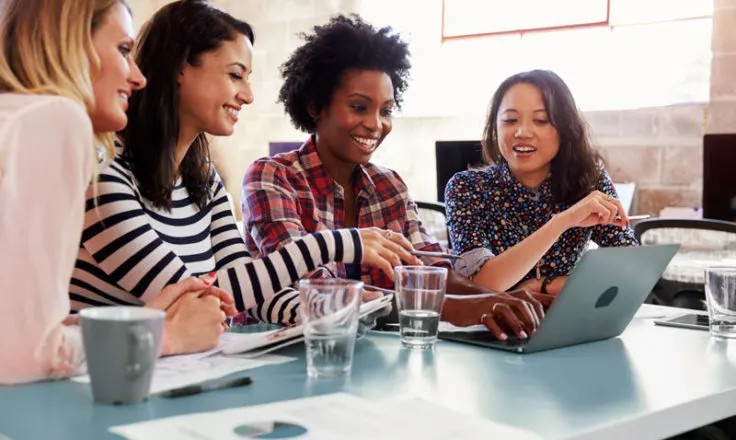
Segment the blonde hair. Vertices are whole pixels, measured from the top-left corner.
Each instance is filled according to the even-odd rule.
[[[128,0],[0,0],[0,91],[30,94],[39,94],[63,96],[74,100],[91,112],[94,106],[94,93],[92,83],[100,68],[100,62],[93,47],[92,34],[102,23],[107,13],[117,4],[122,4],[130,11]],[[113,133],[95,133],[95,138],[104,148],[108,158],[113,158]],[[94,155],[99,157],[95,147]]]

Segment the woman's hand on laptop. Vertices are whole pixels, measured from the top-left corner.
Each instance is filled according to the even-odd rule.
[[[535,298],[531,293],[525,290],[515,290],[517,291],[496,294],[495,301],[491,305],[490,310],[481,315],[481,323],[491,330],[494,334],[505,329],[510,329],[519,339],[525,339],[535,333],[541,322],[544,316],[544,309],[542,303]],[[502,334],[498,339],[505,339]]]
[[[513,294],[507,293],[495,293],[479,298],[447,298],[442,313],[442,319],[458,326],[468,326],[480,324],[484,325],[500,340],[508,340],[508,330],[521,339],[525,339],[536,331],[544,315],[543,306],[533,295],[525,291],[518,291]]]
[[[524,288],[520,288],[512,291],[505,292],[508,294],[519,299],[530,302],[535,309],[537,315],[540,321],[544,316],[544,311],[547,310],[554,300],[555,296],[541,293]]]

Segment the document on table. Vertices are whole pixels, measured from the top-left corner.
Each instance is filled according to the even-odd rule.
[[[284,438],[306,440],[374,440],[392,438],[420,438],[424,440],[477,440],[481,438],[493,438],[509,440],[538,440],[542,438],[534,433],[458,412],[419,398],[374,401],[343,393],[204,413],[172,417],[148,422],[113,427],[109,430],[130,440],[158,438],[182,440],[234,440],[268,438]]]
[[[210,351],[186,355],[171,356],[158,358],[152,380],[150,392],[153,394],[226,376],[232,373],[268,365],[279,364],[296,360],[295,358],[277,355],[265,355],[255,358],[226,357],[220,354],[224,349],[232,344],[239,344],[244,339],[255,338],[254,334],[224,333],[218,346]],[[83,383],[89,383],[90,379],[88,375],[73,377],[72,380]]]
[[[456,326],[448,322],[442,321],[439,323],[438,332],[478,332],[482,331],[489,332],[488,328],[481,324],[474,325],[462,327],[460,326]]]

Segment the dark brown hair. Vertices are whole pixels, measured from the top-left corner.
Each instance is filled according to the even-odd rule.
[[[560,144],[558,152],[551,162],[551,177],[552,191],[555,202],[571,205],[583,198],[593,190],[601,176],[602,168],[602,160],[591,144],[586,123],[575,103],[572,93],[562,79],[552,71],[544,70],[533,70],[516,74],[503,81],[494,94],[489,109],[482,142],[484,159],[489,163],[506,163],[499,148],[497,120],[499,110],[503,97],[512,86],[521,83],[531,84],[539,89],[542,95],[546,111],[550,122],[558,131]]]
[[[180,0],[162,7],[144,26],[136,48],[136,61],[147,80],[147,87],[134,93],[129,102],[127,127],[119,134],[125,143],[123,158],[130,163],[142,195],[156,207],[172,209],[171,195],[176,177],[180,172],[185,187],[200,209],[205,207],[211,195],[212,174],[208,143],[205,133],[199,133],[176,170],[176,153],[180,124],[178,113],[179,99],[177,78],[185,63],[196,66],[200,64],[200,55],[218,49],[223,41],[233,41],[239,33],[254,43],[254,34],[250,25],[211,5],[205,0]]]

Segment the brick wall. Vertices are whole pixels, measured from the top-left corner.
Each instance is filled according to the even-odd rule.
[[[736,133],[736,0],[714,0],[714,16],[713,25],[711,75],[710,102],[707,118],[707,133]]]
[[[595,138],[615,181],[632,181],[638,184],[636,212],[656,215],[664,206],[696,206],[700,204],[702,175],[702,157],[701,146],[707,113],[708,130],[736,131],[736,82],[728,79],[736,77],[736,0],[716,0],[717,7],[713,30],[713,78],[711,86],[712,105],[697,104],[619,111],[585,112]],[[214,155],[227,186],[238,204],[240,181],[244,171],[252,161],[267,154],[269,141],[302,141],[306,136],[292,128],[280,105],[275,103],[281,82],[277,68],[300,43],[295,34],[327,21],[331,15],[340,12],[359,12],[377,25],[391,24],[400,29],[410,25],[386,16],[386,11],[396,12],[396,8],[417,6],[413,0],[213,0],[215,4],[250,22],[256,31],[253,83],[255,102],[241,113],[241,120],[233,137],[216,139],[213,147]],[[393,132],[375,155],[376,162],[396,169],[404,178],[416,199],[434,200],[436,188],[434,144],[437,140],[478,139],[482,131],[486,111],[483,106],[463,114],[424,115],[414,110],[395,119]],[[412,52],[420,64],[431,59],[438,46],[439,36],[430,33],[426,26],[411,35]],[[136,23],[140,24],[166,0],[132,0]],[[434,92],[442,100],[442,91],[422,89],[420,84],[414,94],[408,93],[406,107],[411,107],[410,99],[417,100]],[[421,0],[425,11],[434,11],[441,0]],[[437,20],[437,13],[423,15],[423,21]],[[454,70],[454,77],[463,73]]]

